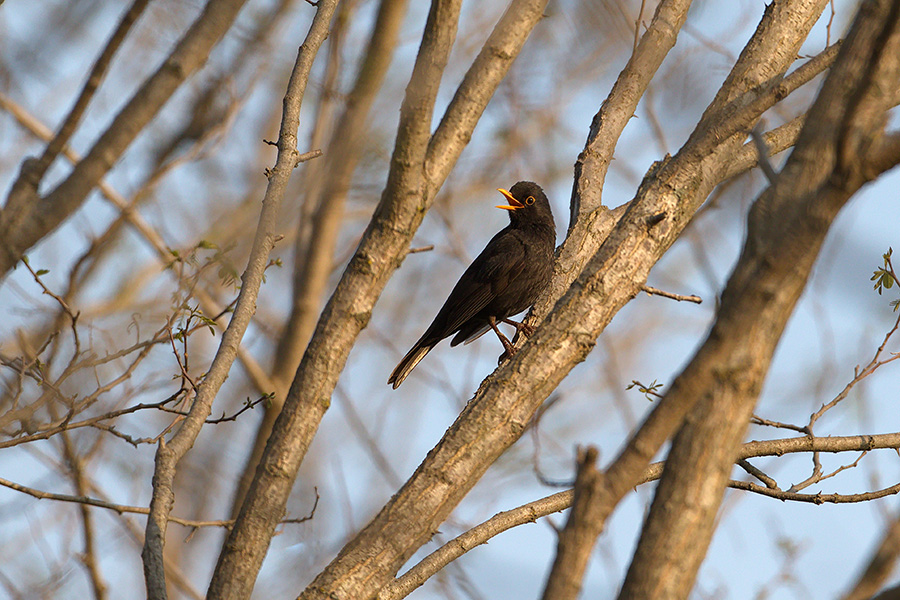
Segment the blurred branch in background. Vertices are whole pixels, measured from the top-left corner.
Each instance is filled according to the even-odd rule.
[[[346,98],[342,114],[337,121],[325,151],[324,163],[316,168],[317,180],[310,180],[304,200],[304,222],[298,223],[298,229],[307,235],[298,235],[295,253],[291,310],[283,330],[280,334],[272,368],[272,379],[276,386],[274,400],[268,404],[235,494],[233,514],[236,514],[249,486],[275,421],[282,408],[287,391],[315,325],[333,263],[335,250],[344,215],[345,200],[350,188],[352,176],[362,152],[367,122],[376,94],[380,89],[393,55],[407,6],[407,0],[382,0],[353,87]],[[338,49],[337,39],[333,39],[332,47]]]
[[[871,555],[865,569],[861,572],[852,589],[842,596],[842,600],[867,600],[874,597],[877,592],[882,588],[896,567],[897,562],[900,557],[900,519],[895,518],[892,522],[885,523],[884,534],[879,544]],[[885,596],[885,600],[891,596]],[[879,594],[878,598],[883,598]]]
[[[15,182],[0,215],[0,236],[5,240],[0,257],[0,273],[6,274],[30,247],[53,230],[82,205],[87,195],[167,101],[185,79],[203,64],[214,46],[230,27],[245,0],[210,0],[200,17],[194,23],[162,66],[143,85],[87,154],[75,167],[66,179],[43,197],[39,197],[40,170],[32,174],[30,162],[23,162],[19,178]],[[53,155],[48,146],[47,157]],[[67,136],[58,136],[63,143]],[[101,57],[99,64],[103,64],[105,57]]]

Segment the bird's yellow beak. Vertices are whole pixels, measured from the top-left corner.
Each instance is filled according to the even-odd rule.
[[[509,200],[510,204],[508,205],[498,205],[495,207],[502,209],[514,211],[526,206],[519,201],[507,190],[498,187],[497,191],[499,192]]]

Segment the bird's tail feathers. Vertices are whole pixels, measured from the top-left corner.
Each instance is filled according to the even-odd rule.
[[[490,330],[490,326],[486,325],[473,333],[468,337],[467,337],[463,343],[463,345],[467,345],[473,342],[482,336]]]
[[[420,342],[415,345],[403,358],[393,371],[387,383],[392,385],[393,389],[397,389],[402,383],[417,364],[429,353],[436,343],[424,344]]]
[[[465,345],[477,339],[490,330],[490,326],[487,322],[481,323],[471,321],[463,325],[452,339],[450,344],[453,348],[461,343]]]

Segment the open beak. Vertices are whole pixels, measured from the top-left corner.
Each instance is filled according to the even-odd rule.
[[[502,209],[509,210],[513,211],[524,207],[525,205],[519,201],[508,191],[499,187],[497,190],[498,191],[509,200],[510,204],[508,205],[498,205],[495,207]]]

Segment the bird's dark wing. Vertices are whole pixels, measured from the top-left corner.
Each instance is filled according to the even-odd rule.
[[[461,277],[426,333],[423,337],[442,339],[452,334],[483,309],[499,294],[504,291],[513,277],[522,270],[525,258],[525,249],[518,237],[508,227],[494,236],[482,252],[473,262]]]

